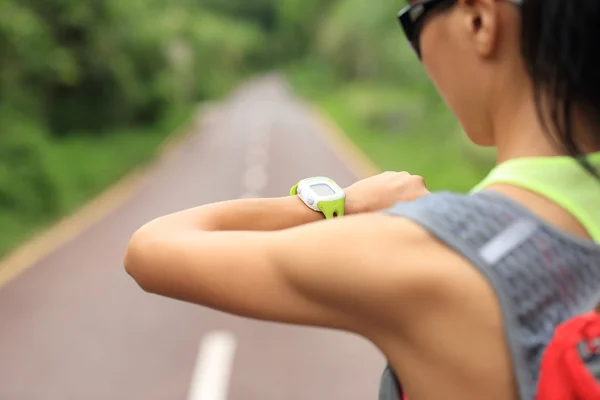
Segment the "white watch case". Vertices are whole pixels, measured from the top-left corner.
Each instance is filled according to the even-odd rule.
[[[322,201],[331,201],[345,198],[345,193],[343,189],[332,180],[326,177],[313,177],[302,180],[298,183],[297,194],[300,198],[307,206],[315,211],[320,211],[318,204]]]

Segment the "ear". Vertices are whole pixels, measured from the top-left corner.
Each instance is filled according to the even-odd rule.
[[[487,58],[492,56],[496,50],[499,36],[500,20],[498,1],[494,0],[459,0],[458,4],[462,12],[463,26],[465,35],[477,53],[481,56]]]

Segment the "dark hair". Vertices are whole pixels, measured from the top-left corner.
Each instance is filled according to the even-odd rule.
[[[554,134],[565,153],[577,159],[585,169],[600,179],[600,172],[589,163],[582,150],[573,131],[573,107],[578,107],[583,113],[588,122],[598,127],[599,131],[590,138],[595,144],[600,143],[600,57],[596,53],[600,51],[600,0],[525,0],[521,6],[522,24],[521,51],[527,69],[533,81],[535,101],[539,115],[546,130]]]

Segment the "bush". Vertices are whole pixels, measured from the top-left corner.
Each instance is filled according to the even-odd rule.
[[[0,115],[0,215],[6,215],[10,214],[23,215],[30,219],[38,219],[44,217],[56,215],[63,211],[64,200],[61,194],[63,185],[57,172],[57,160],[52,159],[51,148],[46,133],[38,126],[21,117],[15,117],[9,118],[5,115]]]

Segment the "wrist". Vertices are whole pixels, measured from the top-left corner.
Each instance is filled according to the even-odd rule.
[[[364,198],[363,197],[361,202],[361,196],[353,190],[352,186],[343,189],[346,194],[346,199],[345,204],[346,210],[346,214],[351,215],[365,213],[370,211],[368,208]]]
[[[352,215],[359,214],[366,212],[366,210],[358,202],[354,201],[350,198],[346,197],[345,207],[347,216],[348,215]]]
[[[290,196],[296,196],[311,210],[322,213],[326,219],[329,219],[343,216],[345,213],[345,192],[336,182],[329,178],[322,176],[307,178],[300,181],[290,189]]]
[[[301,225],[307,223],[315,222],[326,219],[322,212],[315,211],[308,207],[306,205],[300,198],[298,195],[290,196],[282,197],[281,200],[285,206],[285,210],[290,214],[294,215],[293,219],[299,222],[297,225]]]

